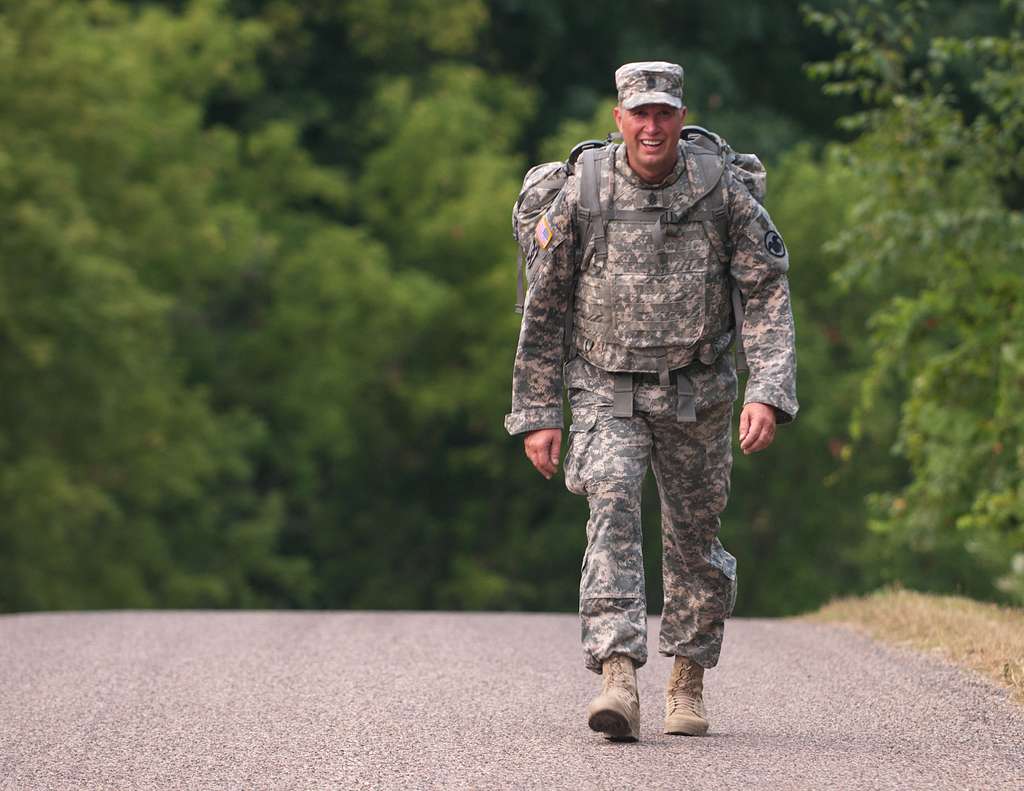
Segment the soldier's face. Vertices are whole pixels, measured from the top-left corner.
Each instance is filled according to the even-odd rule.
[[[660,179],[669,173],[674,166],[677,158],[677,146],[686,115],[686,107],[678,108],[663,104],[646,104],[627,110],[616,106],[613,111],[614,117],[625,144],[630,165],[645,180]]]

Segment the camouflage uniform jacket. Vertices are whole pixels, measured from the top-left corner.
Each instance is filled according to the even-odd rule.
[[[779,424],[791,421],[798,411],[795,389],[795,339],[787,276],[789,254],[765,209],[727,168],[717,188],[724,191],[731,257],[728,263],[729,274],[739,288],[745,305],[743,344],[750,370],[743,403],[759,402],[774,406]],[[580,255],[577,237],[578,176],[571,176],[545,216],[544,245],[528,265],[529,283],[514,366],[512,409],[504,421],[509,434],[562,427],[563,345],[565,318],[576,285]],[[732,355],[725,353],[707,366],[696,360],[686,370],[695,387],[697,408],[735,399],[738,384]],[[698,168],[684,145],[675,168],[660,185],[644,184],[627,164],[624,146],[619,146],[615,159],[616,201],[628,201],[640,191],[686,188],[688,177]],[[728,248],[716,239],[707,245],[708,267],[721,266],[716,252]],[[723,314],[708,322],[708,327],[726,327],[730,317]],[[710,341],[719,347],[720,336],[698,338],[694,350]],[[577,353],[587,360],[587,347],[582,345]],[[730,314],[732,309],[722,304],[718,308]]]

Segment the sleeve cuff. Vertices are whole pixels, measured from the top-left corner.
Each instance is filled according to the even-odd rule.
[[[506,415],[504,422],[505,428],[510,435],[515,435],[543,428],[556,428],[561,429],[563,425],[562,408],[538,408],[519,410]]]
[[[796,398],[786,393],[780,388],[773,386],[749,382],[745,390],[744,405],[751,403],[762,403],[773,407],[776,414],[776,422],[780,425],[792,422],[795,418],[799,408]]]

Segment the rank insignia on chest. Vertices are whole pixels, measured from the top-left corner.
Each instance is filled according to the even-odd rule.
[[[536,239],[539,246],[542,250],[546,250],[550,243],[553,237],[553,231],[550,223],[546,215],[542,216],[536,227],[535,234]]]

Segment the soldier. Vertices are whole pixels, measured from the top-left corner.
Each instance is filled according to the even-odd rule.
[[[709,728],[702,697],[704,670],[718,663],[724,627],[736,600],[736,563],[717,538],[730,484],[732,403],[737,395],[736,365],[727,350],[734,337],[731,292],[735,288],[746,310],[741,342],[750,368],[739,425],[739,448],[748,455],[771,444],[777,426],[796,416],[794,331],[787,280],[788,252],[770,217],[720,153],[680,139],[685,117],[682,67],[664,61],[624,64],[615,74],[619,102],[612,113],[624,142],[584,154],[538,227],[514,369],[512,410],[504,422],[510,434],[525,433],[525,453],[545,479],[556,474],[561,443],[563,376],[573,414],[564,471],[567,489],[588,499],[590,514],[580,590],[580,614],[586,667],[603,675],[603,690],[588,707],[588,726],[614,740],[635,741],[640,733],[636,670],[646,662],[646,617],[640,518],[641,483],[649,463],[653,469],[661,500],[664,597],[659,652],[675,658],[666,693],[665,733],[703,735]]]

